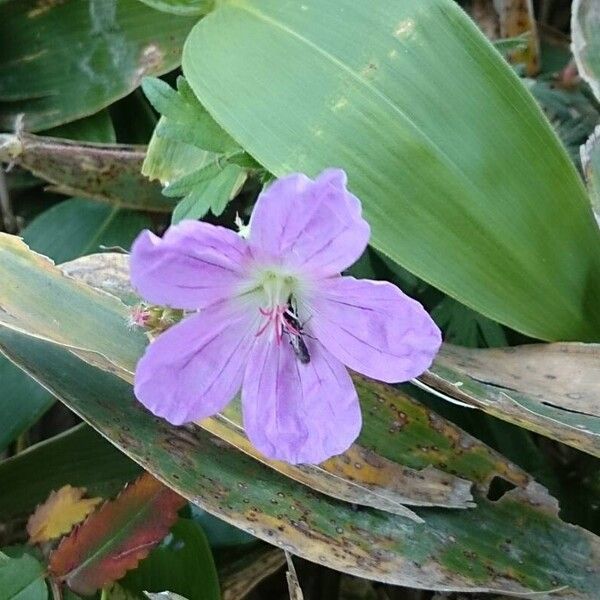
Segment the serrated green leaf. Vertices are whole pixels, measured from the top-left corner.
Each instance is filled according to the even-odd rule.
[[[300,10],[295,0],[225,0],[195,26],[184,46],[183,72],[202,104],[239,144],[277,177],[297,170],[313,176],[331,165],[347,170],[350,189],[362,200],[365,216],[372,228],[371,244],[416,275],[489,318],[539,339],[594,341],[600,339],[600,315],[594,299],[600,296],[600,235],[579,176],[537,105],[515,74],[453,0],[379,0],[369,3],[341,0],[335,3],[306,0]]]
[[[204,179],[194,184],[192,189],[187,195],[176,207],[172,216],[173,225],[184,219],[200,219],[210,210],[216,216],[221,215],[229,201],[239,192],[247,177],[247,172],[237,165],[229,164],[222,168],[210,179]],[[175,182],[174,187],[180,182]]]
[[[147,153],[142,166],[142,174],[152,180],[157,179],[164,185],[176,180],[215,160],[216,155],[186,143],[158,136],[155,129],[147,149]],[[165,122],[165,117],[161,117],[158,124],[157,129]]]
[[[217,124],[200,103],[191,91],[185,79],[180,77],[177,82],[178,90],[174,90],[165,82],[156,78],[143,78],[142,87],[147,98],[154,107],[165,119],[159,122],[156,133],[158,136],[181,141],[211,152],[222,153],[230,152],[239,148],[238,144]]]
[[[188,194],[199,184],[203,183],[213,178],[221,172],[222,168],[217,163],[216,157],[215,160],[204,165],[198,169],[168,184],[163,190],[163,194],[168,197],[180,197]]]

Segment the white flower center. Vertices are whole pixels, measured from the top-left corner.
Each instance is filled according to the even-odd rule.
[[[259,310],[261,317],[261,325],[256,335],[268,334],[271,340],[280,343],[284,332],[293,335],[300,335],[301,331],[300,321],[296,312],[298,297],[302,295],[304,285],[298,277],[280,268],[270,268],[259,271],[255,280],[259,299]]]

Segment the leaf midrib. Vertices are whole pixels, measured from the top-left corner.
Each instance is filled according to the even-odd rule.
[[[155,502],[160,495],[164,493],[164,489],[160,489],[139,507],[127,521],[122,529],[118,529],[113,536],[108,537],[101,546],[79,565],[63,576],[66,580],[71,581],[87,569],[90,564],[96,561],[100,563],[104,560],[109,553],[112,545],[117,544],[124,539],[135,529],[141,519],[145,516],[149,509]]]

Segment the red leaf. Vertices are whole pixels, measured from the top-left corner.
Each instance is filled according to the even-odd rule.
[[[100,588],[123,577],[127,571],[136,567],[139,561],[146,557],[151,549],[163,539],[177,518],[177,512],[185,503],[185,499],[165,486],[146,472],[133,483],[127,486],[116,499],[103,505],[64,539],[50,557],[50,572],[59,581],[66,582],[70,589],[79,594],[90,595]]]

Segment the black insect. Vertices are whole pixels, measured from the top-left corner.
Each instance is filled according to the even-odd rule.
[[[289,336],[291,345],[294,352],[301,364],[308,364],[310,361],[310,355],[304,339],[303,325],[299,320],[297,316],[297,308],[294,300],[292,296],[288,297],[287,309],[283,315],[286,325],[285,330]]]

